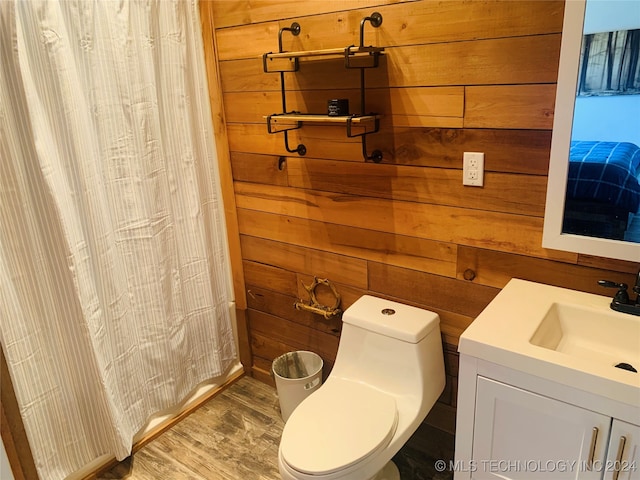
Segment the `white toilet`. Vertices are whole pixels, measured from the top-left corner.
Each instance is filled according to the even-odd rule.
[[[279,449],[279,470],[283,480],[398,480],[400,475],[391,460],[418,427],[443,391],[445,379],[442,345],[439,324],[439,317],[436,313],[370,296],[364,295],[344,312],[342,332],[335,364],[324,385],[306,399],[293,411],[284,428]]]

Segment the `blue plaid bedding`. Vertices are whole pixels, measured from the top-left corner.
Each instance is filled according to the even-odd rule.
[[[605,202],[626,209],[630,212],[637,212],[640,205],[640,184],[638,178],[640,174],[640,148],[632,143],[622,142],[572,141],[570,151],[567,192],[567,198]]]

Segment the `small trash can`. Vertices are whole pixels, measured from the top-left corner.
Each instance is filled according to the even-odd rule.
[[[276,358],[272,364],[272,369],[275,380],[282,418],[286,422],[291,414],[300,403],[321,385],[323,361],[319,355],[308,351],[296,351],[284,354]]]

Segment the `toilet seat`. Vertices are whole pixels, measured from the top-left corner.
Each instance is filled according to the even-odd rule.
[[[297,407],[285,425],[280,445],[281,457],[291,469],[309,475],[328,475],[348,468],[364,460],[387,446],[394,434],[398,423],[398,416],[395,399],[389,395],[363,384],[352,381],[334,378],[332,382],[328,382]]]

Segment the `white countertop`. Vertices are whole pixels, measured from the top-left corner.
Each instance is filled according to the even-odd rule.
[[[555,303],[570,304],[602,312],[604,323],[609,318],[619,321],[640,323],[640,317],[617,312],[610,309],[611,297],[602,296],[516,279],[512,279],[465,331],[460,337],[459,353],[477,358],[550,380],[634,406],[640,406],[640,365],[634,364],[639,373],[630,372],[604,363],[596,358],[581,358],[568,354],[529,343],[540,323]],[[632,344],[636,340],[640,358],[640,334],[637,339],[631,339]]]

